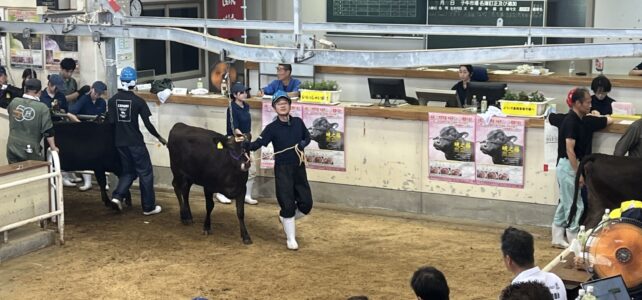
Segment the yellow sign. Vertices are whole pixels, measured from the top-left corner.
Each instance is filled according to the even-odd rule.
[[[330,104],[339,101],[338,97],[339,95],[339,91],[330,91],[308,90],[301,90],[300,102],[316,103],[323,104]]]
[[[544,113],[546,106],[546,102],[537,102],[515,101],[511,101],[501,100],[501,110],[504,114],[512,116],[538,116]]]

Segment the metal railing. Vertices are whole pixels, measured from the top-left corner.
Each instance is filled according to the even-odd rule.
[[[8,231],[25,225],[31,223],[43,221],[46,227],[46,220],[51,219],[57,223],[57,228],[59,235],[60,244],[64,244],[64,214],[63,191],[62,180],[59,157],[57,152],[49,149],[47,153],[47,159],[49,163],[49,171],[48,173],[3,184],[0,184],[0,190],[4,190],[13,187],[27,184],[41,180],[48,180],[49,184],[50,212],[0,227],[0,232],[3,232],[4,238],[4,243],[8,242]]]

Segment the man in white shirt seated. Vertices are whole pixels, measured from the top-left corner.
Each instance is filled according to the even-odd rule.
[[[501,238],[501,248],[506,268],[516,276],[510,284],[515,284],[521,282],[535,281],[544,284],[549,290],[554,300],[567,300],[565,287],[561,279],[555,274],[543,271],[534,264],[534,245],[533,236],[528,232],[511,227],[509,227],[504,232]]]

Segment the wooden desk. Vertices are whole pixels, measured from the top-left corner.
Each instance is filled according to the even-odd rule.
[[[416,120],[427,121],[430,112],[471,114],[461,108],[451,108],[424,106],[403,105],[396,107],[382,107],[374,105],[369,107],[354,107],[341,104],[345,109],[345,116],[357,116],[406,120]],[[165,103],[199,105],[224,107],[228,106],[228,99],[220,95],[211,94],[206,96],[180,95],[171,95]],[[603,132],[623,134],[630,125],[614,124],[601,131]],[[526,128],[544,128],[544,119],[528,118],[526,124]],[[246,100],[252,109],[261,109],[263,101],[270,101],[256,97]],[[160,104],[157,96],[148,92],[137,92],[137,94],[147,101]]]
[[[586,282],[592,277],[590,273],[584,270],[579,270],[574,267],[573,261],[575,256],[573,252],[569,252],[567,255],[562,258],[562,261],[560,261],[560,257],[555,258],[558,260],[557,264],[549,271],[555,274],[561,278],[565,285],[568,290],[574,289],[582,283]]]

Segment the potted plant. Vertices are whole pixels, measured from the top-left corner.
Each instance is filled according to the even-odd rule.
[[[507,115],[518,116],[531,116],[529,117],[543,116],[546,110],[547,104],[553,99],[547,99],[540,91],[535,91],[529,94],[524,91],[517,92],[509,90],[507,90],[502,100],[500,100],[502,112]]]
[[[324,80],[320,82],[305,81],[299,85],[299,90],[301,94],[300,102],[316,103],[323,104],[328,104],[339,103],[339,99],[340,93],[339,87],[336,81],[326,81]]]

